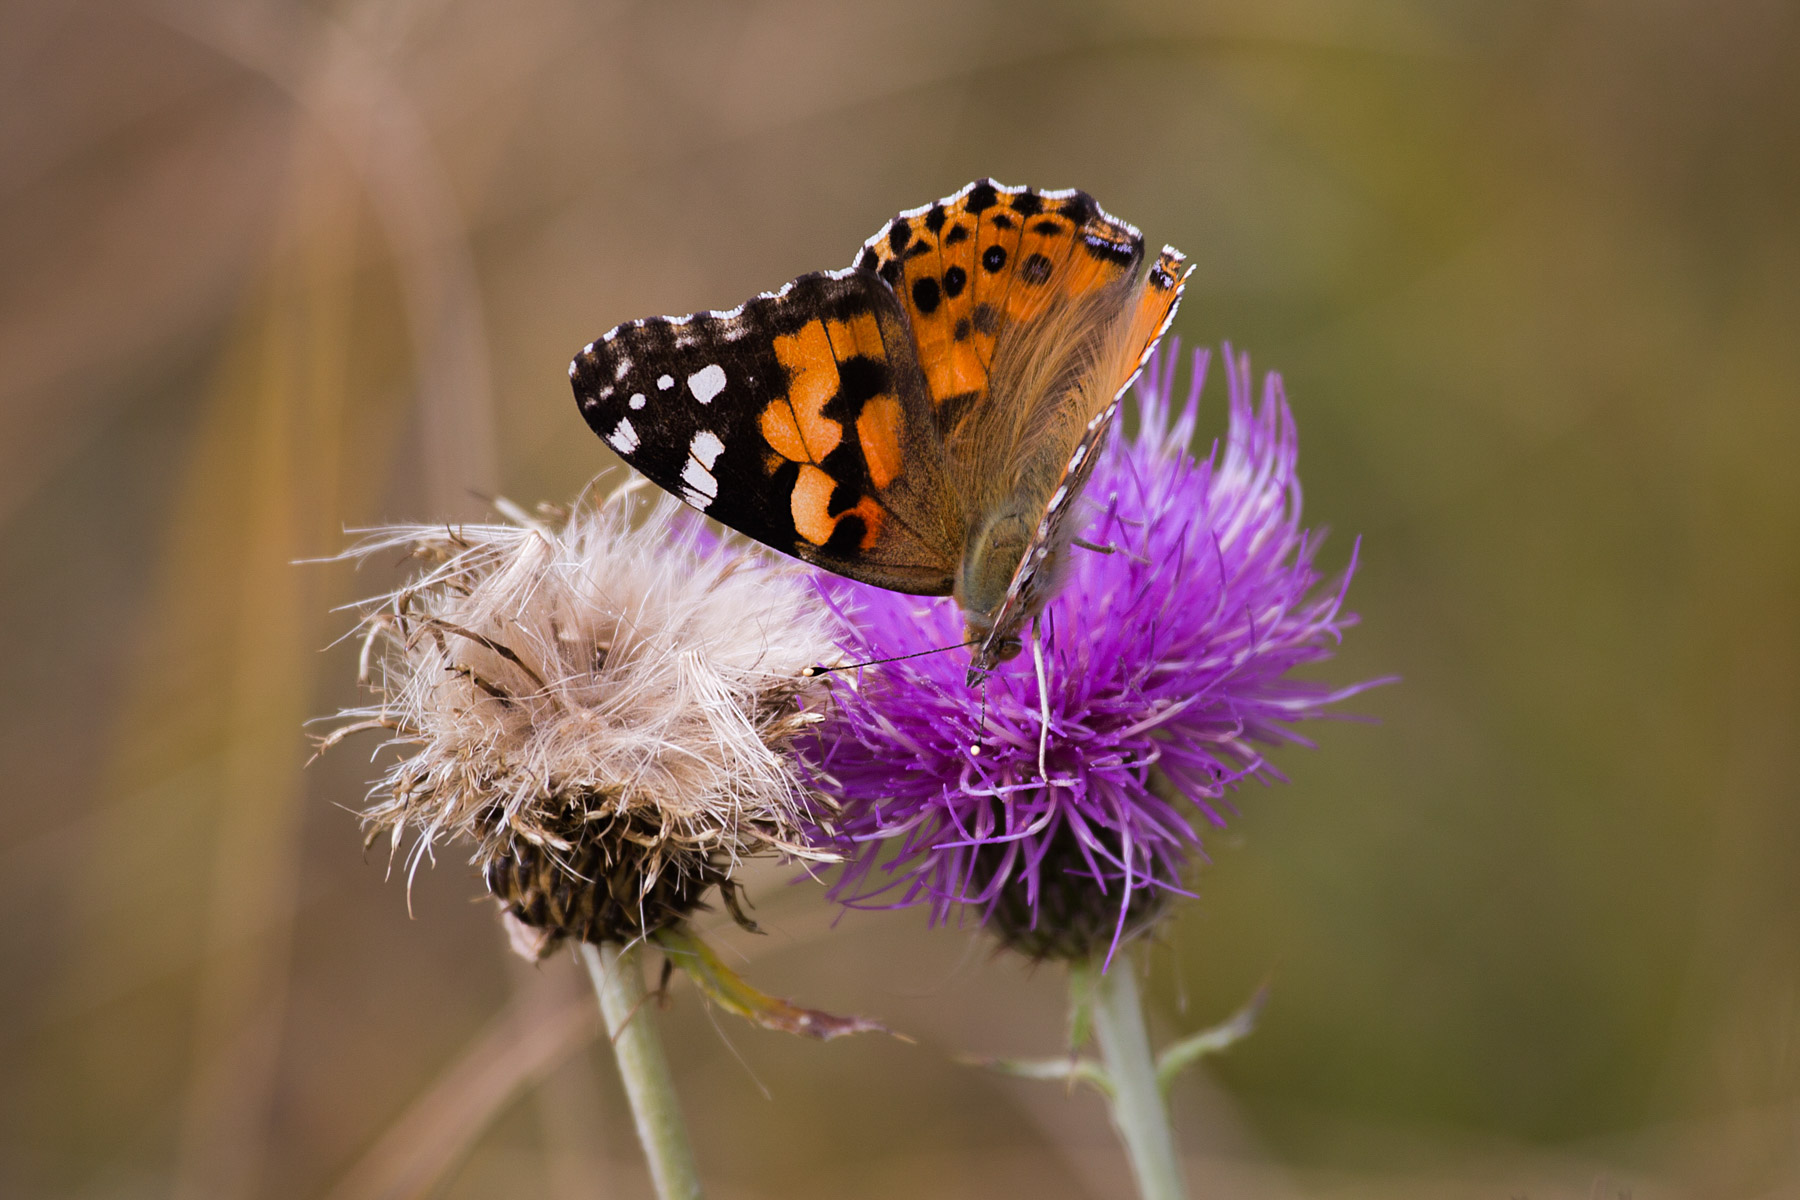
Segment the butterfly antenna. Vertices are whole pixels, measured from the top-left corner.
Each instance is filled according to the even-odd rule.
[[[886,658],[830,666],[822,665],[815,665],[804,668],[800,673],[803,678],[814,678],[832,672],[897,662],[966,647],[973,645],[979,639],[971,638],[963,642]]]

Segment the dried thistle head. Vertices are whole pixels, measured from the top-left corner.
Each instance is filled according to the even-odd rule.
[[[753,550],[711,538],[666,498],[645,503],[634,488],[597,505],[494,525],[382,528],[349,553],[356,558],[407,549],[428,564],[418,579],[367,608],[363,674],[375,702],[347,712],[326,746],[359,729],[386,728],[403,753],[372,790],[363,816],[371,843],[386,834],[396,856],[409,839],[408,876],[444,837],[466,839],[521,953],[539,957],[562,939],[629,941],[680,921],[715,884],[740,920],[730,874],[741,857],[770,850],[810,858],[831,857],[807,848],[801,830],[822,820],[821,799],[801,782],[788,750],[795,735],[815,720],[826,692],[800,672],[834,654],[832,619],[795,567]]]

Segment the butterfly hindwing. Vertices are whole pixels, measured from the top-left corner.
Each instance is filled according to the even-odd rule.
[[[1076,190],[1048,191],[1006,186],[985,178],[930,206],[901,213],[865,244],[856,265],[877,272],[893,289],[910,322],[940,432],[947,437],[970,409],[989,399],[989,372],[998,336],[1006,325],[1030,320],[1059,299],[1072,299],[1120,283],[1136,271],[1144,245],[1139,230],[1105,213],[1089,194]]]
[[[983,644],[975,652],[970,680],[1003,658],[1009,645],[1016,644],[1022,625],[1045,605],[1055,585],[1055,559],[1064,552],[1074,533],[1067,521],[1099,458],[1100,449],[1118,411],[1122,397],[1135,380],[1173,321],[1191,267],[1180,252],[1165,245],[1133,300],[1115,338],[1111,354],[1101,356],[1101,367],[1112,376],[1102,384],[1111,391],[1107,403],[1088,423],[1044,509],[1031,540],[1016,569]]]
[[[803,276],[776,293],[762,295],[729,312],[641,320],[619,326],[585,349],[570,366],[574,389],[588,425],[633,467],[692,506],[749,537],[847,576],[897,591],[939,595],[950,592],[961,547],[962,521],[941,478],[941,458],[924,378],[895,295],[873,272],[856,269]]]

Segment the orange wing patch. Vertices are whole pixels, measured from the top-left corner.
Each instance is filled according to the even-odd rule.
[[[836,395],[839,384],[837,365],[823,322],[810,321],[794,334],[776,337],[772,342],[778,361],[789,371],[789,390],[766,407],[761,418],[761,428],[772,449],[790,461],[816,464],[837,447],[842,438],[842,425],[822,415],[822,408]]]
[[[855,265],[876,271],[893,288],[908,316],[918,357],[934,404],[939,410],[952,399],[978,399],[988,391],[988,370],[998,333],[1005,324],[1032,319],[1055,298],[1081,295],[1113,284],[1135,271],[1143,247],[1138,230],[1106,214],[1087,194],[1078,191],[1042,192],[981,180],[934,205],[903,213],[866,244]]]
[[[811,464],[803,464],[791,498],[791,513],[796,531],[809,542],[822,547],[831,541],[842,519],[854,515],[863,519],[866,528],[859,546],[865,550],[874,544],[887,512],[870,497],[864,496],[853,506],[836,513],[830,512],[830,502],[838,483],[823,469]]]
[[[876,544],[889,513],[874,499],[864,494],[854,504],[833,512],[831,505],[840,484],[822,464],[844,442],[844,424],[823,411],[840,393],[843,379],[840,367],[854,358],[885,364],[886,354],[879,321],[872,311],[837,319],[811,320],[794,333],[773,338],[774,355],[788,373],[788,391],[766,404],[758,422],[771,452],[764,465],[770,475],[788,461],[800,467],[789,501],[795,532],[818,548],[831,543],[845,517],[855,516],[862,520],[861,550]],[[884,490],[903,471],[900,440],[903,415],[899,399],[890,392],[878,392],[864,400],[855,420],[856,438],[875,489]]]
[[[900,440],[904,415],[898,398],[890,394],[880,394],[865,403],[856,421],[857,435],[864,454],[871,481],[877,490],[885,490],[902,473],[903,461]]]

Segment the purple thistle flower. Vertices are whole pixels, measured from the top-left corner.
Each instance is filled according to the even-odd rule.
[[[843,802],[834,840],[846,857],[831,888],[834,899],[856,908],[928,904],[935,924],[962,910],[974,913],[1012,947],[1035,957],[1084,958],[1146,928],[1181,888],[1184,867],[1202,848],[1191,817],[1224,827],[1230,790],[1247,778],[1281,780],[1259,747],[1306,740],[1294,726],[1372,684],[1338,688],[1290,676],[1296,667],[1328,658],[1354,616],[1341,608],[1356,556],[1337,581],[1325,584],[1313,564],[1320,537],[1301,526],[1296,432],[1278,375],[1268,375],[1256,404],[1249,359],[1224,350],[1231,413],[1227,445],[1199,462],[1188,451],[1209,354],[1196,351],[1186,404],[1171,402],[1179,351],[1172,347],[1154,357],[1136,387],[1139,432],[1112,438],[1088,490],[1085,541],[1114,552],[1071,549],[1064,586],[1043,614],[1042,678],[1032,650],[993,672],[983,690],[966,687],[961,654],[926,654],[843,679],[811,750],[825,787]],[[842,649],[854,661],[885,659],[958,643],[964,634],[955,605],[829,579],[819,585],[854,630]]]

